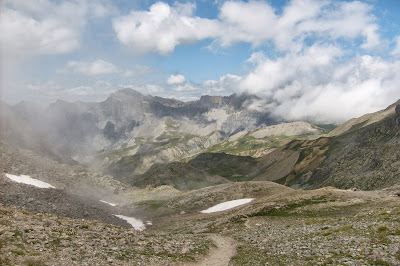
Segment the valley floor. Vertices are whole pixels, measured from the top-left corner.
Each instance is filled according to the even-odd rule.
[[[311,191],[288,190],[279,194],[274,193],[257,198],[254,202],[224,212],[204,214],[197,211],[166,216],[154,221],[154,226],[142,232],[94,221],[73,219],[46,214],[34,213],[8,206],[0,205],[0,265],[7,265],[178,265],[276,265],[400,265],[400,197],[395,195],[399,187],[391,189],[367,192],[327,188]],[[190,202],[185,205],[190,208]]]

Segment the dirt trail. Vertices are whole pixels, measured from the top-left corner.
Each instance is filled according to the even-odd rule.
[[[236,250],[236,246],[234,241],[230,238],[218,235],[212,235],[211,238],[217,247],[212,249],[206,258],[205,258],[201,261],[191,265],[202,266],[224,266],[229,265],[230,260],[235,254]]]

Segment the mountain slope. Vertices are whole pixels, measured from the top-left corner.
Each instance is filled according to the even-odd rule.
[[[387,117],[392,116],[396,111],[395,112],[396,106],[400,105],[400,100],[395,103],[386,108],[386,109],[373,113],[366,114],[358,118],[354,118],[342,124],[327,134],[327,136],[337,136],[349,131],[354,130],[358,128],[364,127],[369,125],[380,121],[386,118]]]
[[[328,186],[347,189],[355,187],[364,190],[370,190],[384,188],[400,183],[400,105],[396,103],[383,111],[364,116],[360,120],[355,119],[339,128],[333,136],[339,132],[343,132],[336,136],[313,139],[303,139],[293,140],[267,154],[257,158],[230,155],[222,153],[203,153],[188,162],[185,168],[182,164],[181,169],[186,169],[187,176],[193,171],[203,171],[211,175],[216,175],[232,181],[266,180],[276,182],[297,188],[312,189]],[[165,183],[178,178],[172,171],[162,177]],[[168,165],[158,166],[160,168],[168,169]],[[157,172],[152,174],[157,177]]]
[[[341,188],[350,188],[354,187],[365,190],[377,189],[387,187],[396,184],[400,184],[400,171],[398,165],[400,157],[400,109],[398,102],[383,111],[372,115],[368,115],[369,119],[365,120],[365,116],[359,120],[359,123],[354,123],[350,130],[346,130],[340,135],[329,138],[321,138],[315,141],[296,141],[287,145],[285,149],[292,150],[298,150],[300,153],[300,158],[293,169],[291,174],[281,181],[285,184],[303,188],[316,188],[326,186],[333,186]]]
[[[203,170],[193,167],[190,165],[178,162],[174,162],[166,165],[160,164],[153,165],[148,171],[137,179],[130,182],[132,185],[140,187],[145,187],[149,186],[154,187],[166,185],[171,186],[181,191],[193,190],[229,182],[229,180],[217,175],[212,175]]]
[[[98,103],[89,103],[79,102],[71,103],[60,100],[51,104],[43,110],[38,110],[28,103],[22,103],[13,107],[14,111],[32,126],[34,130],[48,137],[48,141],[68,155],[81,163],[85,163],[96,168],[106,168],[122,159],[126,160],[135,155],[136,166],[132,170],[132,174],[142,174],[152,165],[156,163],[164,163],[184,159],[199,153],[233,134],[245,130],[252,131],[261,127],[276,123],[277,122],[266,114],[249,109],[249,105],[257,97],[248,95],[214,96],[203,96],[197,101],[185,102],[142,94],[131,89],[125,89],[110,95],[105,101]]]

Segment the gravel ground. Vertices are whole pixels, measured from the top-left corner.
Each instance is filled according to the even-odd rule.
[[[248,218],[242,226],[238,225],[229,232],[240,244],[237,249],[237,254],[233,261],[235,265],[400,265],[400,207],[399,200],[393,197],[393,201],[384,200],[376,202],[368,201],[352,201],[355,203],[332,210],[326,210],[326,203],[321,203],[321,208],[318,212],[318,204],[313,205],[314,209],[310,212],[308,206],[290,209],[286,211],[280,211],[272,212],[264,216]]]
[[[0,205],[0,265],[173,265],[198,260],[200,256],[206,253],[212,242],[206,235],[199,235],[170,234],[166,232],[154,232],[150,231],[140,232],[117,226],[104,224],[99,222],[73,219],[46,214],[34,213]]]
[[[219,256],[225,258],[224,264],[243,265],[400,265],[400,197],[396,196],[400,187],[377,191],[358,191],[327,188],[311,191],[295,190],[271,183],[255,182],[200,190],[187,195],[187,201],[182,202],[182,195],[169,202],[154,202],[154,211],[162,213],[164,209],[174,208],[173,213],[153,219],[153,225],[141,233],[131,229],[89,220],[67,218],[50,214],[32,212],[0,204],[0,265],[168,265],[187,264],[195,262],[204,264]],[[206,207],[241,196],[255,196],[254,201],[227,211],[205,214],[198,212]],[[208,195],[207,200],[198,202],[203,195]]]

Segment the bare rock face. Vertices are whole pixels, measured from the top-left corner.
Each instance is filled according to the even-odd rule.
[[[397,105],[395,109],[396,115],[398,116],[396,120],[397,126],[400,130],[400,105]]]

